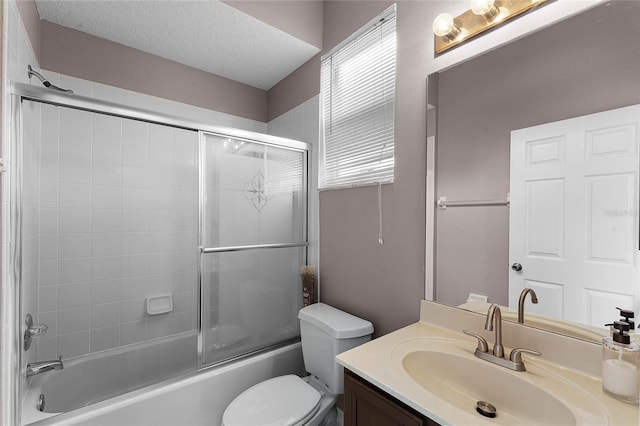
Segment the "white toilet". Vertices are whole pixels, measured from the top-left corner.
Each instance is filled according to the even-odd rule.
[[[246,390],[232,401],[223,414],[223,426],[295,426],[302,425],[315,426],[327,421],[334,405],[338,394],[343,393],[343,369],[335,360],[336,355],[366,342],[370,340],[374,328],[371,323],[322,303],[318,303],[305,307],[299,311],[300,328],[305,369],[311,374],[303,378],[293,375],[282,376],[263,381]]]

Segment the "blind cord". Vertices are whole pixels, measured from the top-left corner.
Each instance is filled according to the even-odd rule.
[[[378,210],[379,218],[378,241],[379,246],[384,244],[383,233],[383,219],[382,196],[382,180],[380,180],[378,184]],[[382,162],[383,156],[384,151],[386,147],[386,144],[381,148],[379,162]]]
[[[379,222],[379,226],[378,241],[379,245],[383,245],[384,244],[383,235],[383,222],[382,199],[382,182],[380,181],[378,185],[378,204]]]

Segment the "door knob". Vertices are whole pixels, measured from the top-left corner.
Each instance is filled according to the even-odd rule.
[[[517,272],[519,272],[523,269],[521,264],[519,263],[514,263],[511,265],[511,269]]]

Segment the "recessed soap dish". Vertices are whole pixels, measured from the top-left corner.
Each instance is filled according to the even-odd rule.
[[[155,315],[167,313],[171,312],[173,309],[172,294],[168,293],[154,296],[148,296],[146,299],[146,308],[147,314],[151,315]]]

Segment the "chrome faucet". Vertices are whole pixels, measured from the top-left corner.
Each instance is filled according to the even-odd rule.
[[[531,294],[531,302],[537,305],[538,301],[537,296],[534,290],[530,288],[524,288],[521,293],[519,298],[518,307],[518,322],[522,324],[524,323],[524,305],[527,294]]]
[[[27,378],[28,377],[53,370],[61,370],[64,368],[61,355],[60,357],[59,355],[58,360],[53,360],[37,362],[27,364],[26,371]]]
[[[475,333],[463,329],[463,333],[475,337],[478,341],[477,347],[474,354],[477,357],[495,364],[517,371],[526,371],[526,369],[521,354],[526,353],[536,355],[542,355],[537,351],[521,348],[516,348],[512,350],[508,359],[504,358],[504,348],[502,344],[502,321],[500,307],[493,303],[488,310],[485,325],[486,331],[493,331],[495,326],[495,341],[492,353],[488,350],[487,341],[481,336]]]

